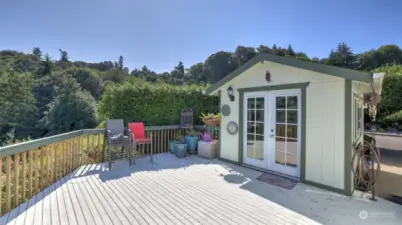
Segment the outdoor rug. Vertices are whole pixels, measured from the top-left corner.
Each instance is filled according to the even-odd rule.
[[[292,190],[295,186],[297,183],[297,181],[292,179],[287,178],[279,175],[268,173],[263,173],[256,179],[258,180],[272,185],[280,187],[285,189]]]

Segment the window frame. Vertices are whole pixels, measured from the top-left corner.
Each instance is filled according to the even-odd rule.
[[[352,137],[353,143],[354,143],[359,140],[364,133],[364,105],[362,97],[360,97],[358,93],[353,93],[352,108],[353,106],[353,116],[354,120],[352,126]]]

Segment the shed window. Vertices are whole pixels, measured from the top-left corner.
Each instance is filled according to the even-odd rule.
[[[363,101],[358,96],[354,96],[353,101],[353,142],[357,141],[364,131],[364,112]]]

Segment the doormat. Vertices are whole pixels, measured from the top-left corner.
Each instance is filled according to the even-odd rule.
[[[268,173],[264,173],[258,177],[257,180],[270,184],[276,186],[286,189],[291,190],[296,186],[297,182],[296,180],[291,179],[281,176],[274,174]]]

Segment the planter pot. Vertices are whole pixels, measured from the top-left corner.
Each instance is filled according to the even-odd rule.
[[[171,153],[175,153],[175,146],[177,143],[177,141],[170,141],[169,144],[169,149]]]
[[[195,151],[197,150],[198,142],[201,139],[197,136],[185,136],[185,141],[187,145],[187,150],[190,151]]]
[[[219,142],[218,140],[214,140],[210,142],[200,141],[198,143],[198,156],[199,156],[211,159],[212,158],[218,157],[219,147]]]
[[[176,157],[181,158],[187,157],[186,156],[187,152],[187,144],[183,143],[176,143],[175,147],[175,151]]]
[[[220,118],[213,118],[209,119],[202,119],[202,120],[206,126],[210,127],[214,127],[218,125],[219,123],[220,125]]]

